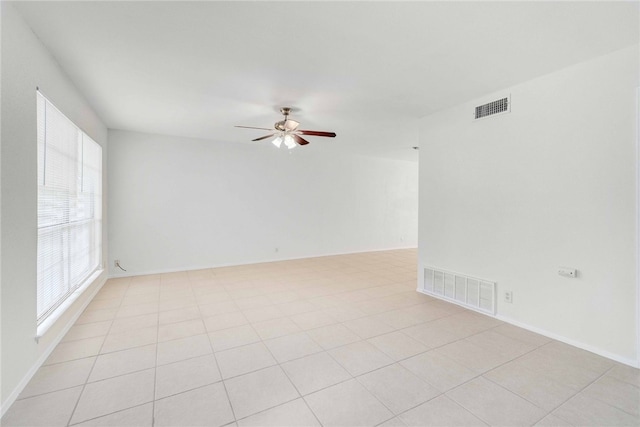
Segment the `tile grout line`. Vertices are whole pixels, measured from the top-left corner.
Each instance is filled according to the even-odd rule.
[[[569,422],[560,416],[552,413],[577,396],[584,391],[593,384],[603,377],[608,373],[615,368],[615,365],[606,370],[605,372],[600,375],[595,379],[583,387],[574,394],[560,403],[560,404],[553,408],[549,413],[563,420],[564,421]],[[601,401],[600,399],[595,399],[607,405],[615,408],[613,405],[611,405],[606,402]],[[626,411],[619,409],[621,408],[616,408],[624,412],[628,414]],[[635,417],[638,417],[632,414],[629,414]]]
[[[298,397],[287,402],[282,403],[278,405],[250,415],[245,418],[259,414],[283,405],[298,399],[301,399],[314,417],[318,422],[321,427],[322,425],[318,417],[309,405],[300,391],[282,366],[282,364],[275,356],[272,351],[266,343],[252,325],[251,326],[254,331],[258,336],[260,338],[261,342],[276,363],[281,372],[283,373],[289,382],[293,387],[298,395]],[[315,342],[312,338],[307,335],[305,331],[302,331],[308,338]],[[292,360],[297,360],[309,356],[308,354],[297,359]],[[276,337],[272,339],[280,338],[281,337]],[[319,353],[313,353],[310,355],[317,354]],[[287,361],[283,363],[290,362]]]
[[[66,424],[68,427],[71,423],[71,422],[81,400],[94,368],[97,362],[98,358],[101,354],[101,352],[108,335],[108,331],[95,357],[94,361],[90,370],[85,380],[80,393],[72,411]],[[113,318],[112,322],[109,327],[109,332],[113,324]],[[122,300],[116,311],[117,312],[121,306]],[[130,282],[127,286],[127,290],[128,290]],[[82,420],[78,422],[85,421]]]
[[[215,352],[208,333],[205,333],[210,348],[212,353],[211,353],[214,359],[219,376],[224,389],[226,398],[230,408],[233,419],[233,423],[237,421],[237,417],[236,417],[234,408],[229,395],[219,364],[215,355]],[[201,319],[206,332],[207,330],[206,325],[202,316],[202,313],[199,305],[197,305],[199,311],[201,315]]]

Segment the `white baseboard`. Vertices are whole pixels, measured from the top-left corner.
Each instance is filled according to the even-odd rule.
[[[21,393],[38,370],[47,359],[69,330],[72,327],[88,305],[106,282],[107,278],[106,273],[99,281],[95,289],[78,310],[67,323],[57,336],[52,341],[14,389],[0,406],[0,418],[4,416],[7,411],[16,400]]]
[[[198,270],[215,268],[232,267],[255,264],[289,261],[311,258],[316,258],[332,256],[348,255],[372,252],[378,252],[407,249],[417,249],[415,245],[409,246],[395,247],[380,249],[358,250],[359,251],[330,253],[311,255],[307,255],[298,257],[280,258],[272,258],[257,260],[253,260],[249,262],[208,265],[178,267],[170,269],[150,270],[139,272],[130,272],[113,274],[111,272],[107,278],[112,278],[131,277],[147,275],[171,273]]]
[[[501,315],[495,315],[497,319],[513,325],[547,337],[567,344],[593,353],[620,363],[636,368],[640,368],[640,361],[636,361],[593,346],[537,327],[526,324]]]
[[[627,358],[621,356],[610,352],[572,339],[537,327],[526,324],[499,314],[493,315],[464,306],[448,299],[442,298],[436,295],[426,293],[419,286],[416,290],[421,293],[440,300],[458,305],[462,307],[476,312],[505,322],[555,340],[590,352],[620,363],[636,368],[640,368],[640,361]]]

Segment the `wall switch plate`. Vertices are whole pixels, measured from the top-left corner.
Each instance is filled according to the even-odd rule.
[[[504,301],[507,303],[513,303],[513,295],[512,291],[505,291],[504,294]]]
[[[572,268],[566,267],[559,267],[558,269],[558,273],[559,275],[571,278],[575,278],[577,275],[577,270]]]

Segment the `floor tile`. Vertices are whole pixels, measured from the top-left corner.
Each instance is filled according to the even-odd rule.
[[[120,307],[116,315],[117,319],[142,315],[156,313],[160,310],[157,302],[153,303],[146,303],[142,304],[130,305]]]
[[[400,420],[407,426],[412,427],[434,426],[432,427],[449,426],[486,426],[486,424],[471,413],[444,395],[440,396],[404,413],[399,416]]]
[[[278,364],[267,348],[262,342],[255,343],[227,350],[216,353],[216,358],[223,378],[229,378]]]
[[[112,334],[116,334],[128,332],[133,330],[146,328],[158,325],[158,314],[154,313],[132,317],[121,319],[117,319],[113,320],[109,333]]]
[[[498,348],[492,348],[480,347],[466,340],[461,340],[433,350],[434,352],[458,363],[478,373],[482,373],[494,368],[512,359],[504,355]]]
[[[329,352],[333,358],[345,368],[351,375],[356,376],[393,363],[393,360],[379,350],[374,346],[365,341],[361,341],[334,349]]]
[[[188,337],[195,335],[203,334],[206,332],[204,324],[201,319],[193,319],[186,321],[161,325],[158,327],[158,340],[159,342]]]
[[[207,317],[214,316],[227,313],[239,311],[239,309],[236,304],[232,301],[225,301],[221,302],[206,304],[202,304],[198,306],[203,317]]]
[[[361,340],[361,338],[342,324],[335,324],[314,329],[307,331],[308,335],[325,350],[331,349],[337,347],[355,342]]]
[[[71,420],[72,424],[112,413],[117,411],[153,401],[153,394],[155,371],[151,369],[97,382],[86,384]]]
[[[292,316],[298,314],[307,313],[320,310],[321,308],[306,300],[299,300],[286,303],[278,304],[277,306],[281,311],[283,313],[288,316]]]
[[[75,323],[75,325],[86,324],[96,322],[112,320],[114,319],[117,313],[118,309],[102,309],[98,310],[85,310]]]
[[[272,303],[277,305],[279,304],[283,304],[295,301],[301,298],[299,294],[293,290],[285,290],[280,292],[270,293],[266,295]],[[285,313],[289,315],[293,313]]]
[[[203,334],[191,337],[164,342],[158,344],[157,357],[157,365],[163,365],[212,353],[211,345],[209,341],[208,336]]]
[[[483,378],[476,378],[445,394],[482,420],[491,425],[513,426],[518,425],[532,425],[547,415],[545,411],[522,398]]]
[[[554,354],[547,351],[543,350],[543,346],[510,362],[514,365],[524,367],[534,372],[538,375],[546,377],[558,383],[574,389],[582,389],[600,377],[607,370],[593,370],[586,368],[578,363],[574,363],[574,358],[568,354]]]
[[[405,411],[421,404],[439,395],[441,393],[435,388],[398,364],[394,364],[365,374],[356,379],[388,408],[396,414],[399,414]]]
[[[63,362],[80,359],[97,355],[106,337],[95,337],[91,338],[59,343],[45,362],[44,365],[48,365]]]
[[[535,426],[556,427],[573,427],[573,425],[568,422],[557,417],[552,414],[549,414],[541,420],[536,423]]]
[[[95,357],[91,357],[42,367],[38,370],[31,380],[20,394],[19,397],[21,399],[71,387],[81,385],[85,383],[93,366],[95,361]]]
[[[82,387],[75,387],[38,396],[15,401],[1,420],[1,426],[41,426],[45,427],[66,426],[82,391]]]
[[[205,326],[208,332],[212,332],[216,331],[244,325],[248,324],[248,322],[244,315],[239,310],[234,312],[230,312],[204,318]]]
[[[508,324],[504,324],[490,330],[514,339],[524,342],[537,347],[545,344],[551,341],[551,339],[544,336],[513,325]]]
[[[238,421],[238,426],[243,427],[287,427],[310,426],[320,426],[315,416],[310,410],[303,399],[298,399],[251,416]]]
[[[264,340],[275,338],[295,333],[301,331],[301,330],[293,321],[285,317],[284,318],[280,318],[257,323],[253,323],[253,327],[260,337]]]
[[[182,308],[193,307],[197,307],[197,300],[192,295],[187,297],[173,298],[163,300],[163,299],[160,300],[158,306],[160,312],[165,311],[169,311]]]
[[[640,387],[640,369],[635,368],[628,366],[620,364],[616,364],[606,375],[607,377],[611,377],[630,384]]]
[[[315,343],[305,332],[302,332],[285,336],[265,341],[266,345],[279,363],[282,363],[322,351],[322,348]]]
[[[397,361],[411,357],[429,350],[428,347],[399,331],[383,335],[382,335],[366,340],[395,361]]]
[[[209,426],[213,427],[222,426],[234,421],[234,417],[222,382],[210,385],[155,401],[154,426]]]
[[[540,353],[551,357],[568,361],[573,365],[581,369],[588,370],[598,374],[599,376],[615,366],[615,362],[585,350],[580,349],[557,341],[552,341],[540,347],[536,351]]]
[[[325,311],[330,315],[340,322],[348,321],[368,316],[363,312],[350,304],[341,303],[340,305],[326,310]]]
[[[163,311],[159,313],[159,324],[163,325],[201,318],[201,314],[199,308],[196,306],[190,306],[192,307],[181,308],[167,311]]]
[[[555,381],[547,376],[538,373],[515,363],[508,363],[484,374],[484,377],[513,392],[542,408],[548,410],[553,410],[575,394],[581,389],[573,388]]]
[[[392,418],[393,414],[362,386],[355,380],[350,380],[303,397],[323,426],[374,426]]]
[[[376,336],[392,332],[395,329],[382,322],[371,317],[365,317],[363,318],[356,319],[349,321],[343,322],[344,325],[363,339],[367,339]]]
[[[429,351],[400,362],[402,366],[408,369],[415,374],[422,378],[442,392],[449,390],[473,378],[477,375],[475,372],[452,360],[433,351]]]
[[[74,427],[116,427],[151,427],[153,423],[153,403],[148,403],[139,406],[127,409],[104,416],[93,419],[79,424],[75,424]]]
[[[431,322],[417,325],[402,330],[402,332],[420,342],[424,345],[431,348],[436,348],[456,341],[460,338],[452,333],[445,331],[441,328]]]
[[[321,389],[347,380],[351,378],[348,372],[326,353],[319,353],[282,364],[283,369],[301,394],[304,395],[317,391]]]
[[[71,341],[82,339],[98,337],[107,335],[111,326],[112,320],[97,322],[78,325],[72,326],[63,339],[62,342],[66,342]]]
[[[402,422],[400,418],[399,417],[395,417],[389,420],[388,420],[381,424],[378,424],[378,427],[406,427],[406,424]]]
[[[145,345],[154,344],[157,342],[157,338],[158,330],[156,326],[139,329],[136,329],[120,333],[107,335],[101,350],[101,353],[108,353]]]
[[[537,346],[498,333],[492,330],[488,330],[471,336],[464,340],[491,352],[496,351],[509,359],[515,358],[534,350]]]
[[[257,293],[253,288],[243,288],[245,289],[230,290],[229,293],[233,299],[235,304],[242,310],[252,309],[257,308],[273,305],[266,295],[257,295],[258,291]]]
[[[209,338],[214,351],[220,351],[260,341],[260,338],[251,325],[244,325],[242,326],[234,327],[209,333]]]
[[[91,303],[2,420],[2,425],[64,425],[82,420],[81,425],[153,425],[153,397],[157,399],[156,424],[236,426],[231,406],[238,408],[239,425],[318,425],[317,414],[323,414],[325,424],[374,424],[378,426],[515,424],[556,425],[640,425],[640,371],[503,322],[415,292],[415,250],[328,257],[110,280]],[[219,410],[206,389],[222,391]],[[136,374],[144,377],[134,385],[127,383]],[[309,402],[315,400],[316,407],[311,411]]]
[[[621,381],[611,377],[603,376],[582,391],[582,394],[587,397],[599,400],[626,412],[636,417],[640,420],[640,388],[631,384]]]
[[[262,322],[273,319],[280,318],[286,316],[276,306],[272,305],[268,305],[268,306],[256,308],[241,310],[249,322],[252,323]]]
[[[221,380],[221,376],[214,356],[211,354],[157,367],[156,373],[155,398],[158,399],[186,391],[217,382]]]
[[[278,365],[227,380],[225,382],[227,390],[236,418],[241,419],[259,412],[298,398],[299,394]]]
[[[640,419],[619,409],[584,394],[580,393],[568,401],[552,413],[555,416],[570,423],[575,426],[636,426],[640,425]]]
[[[155,367],[156,361],[156,344],[149,345],[101,355],[97,359],[94,367],[89,378],[89,382],[93,382],[133,372]]]
[[[323,311],[315,311],[289,316],[301,329],[305,330],[312,329],[332,324],[337,323],[337,321],[334,317],[327,313]]]
[[[431,319],[426,315],[418,310],[417,310],[410,307],[388,311],[374,316],[374,318],[390,326],[395,330],[412,326],[423,323]]]
[[[134,294],[127,294],[123,297],[121,306],[122,308],[153,303],[157,305],[159,301],[159,296],[158,292],[142,292]],[[158,310],[149,310],[150,313],[154,313]]]

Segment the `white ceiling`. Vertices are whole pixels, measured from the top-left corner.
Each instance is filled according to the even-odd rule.
[[[261,131],[237,129],[233,125],[271,127],[279,118],[279,106],[294,106],[298,111],[291,116],[302,123],[302,128],[338,132],[336,140],[309,137],[313,144],[323,144],[329,149],[350,149],[377,156],[416,160],[417,131],[416,118],[602,54],[638,43],[638,2],[175,2],[48,2],[16,3],[18,10],[110,128],[211,139],[228,143],[242,143],[262,135]]]

